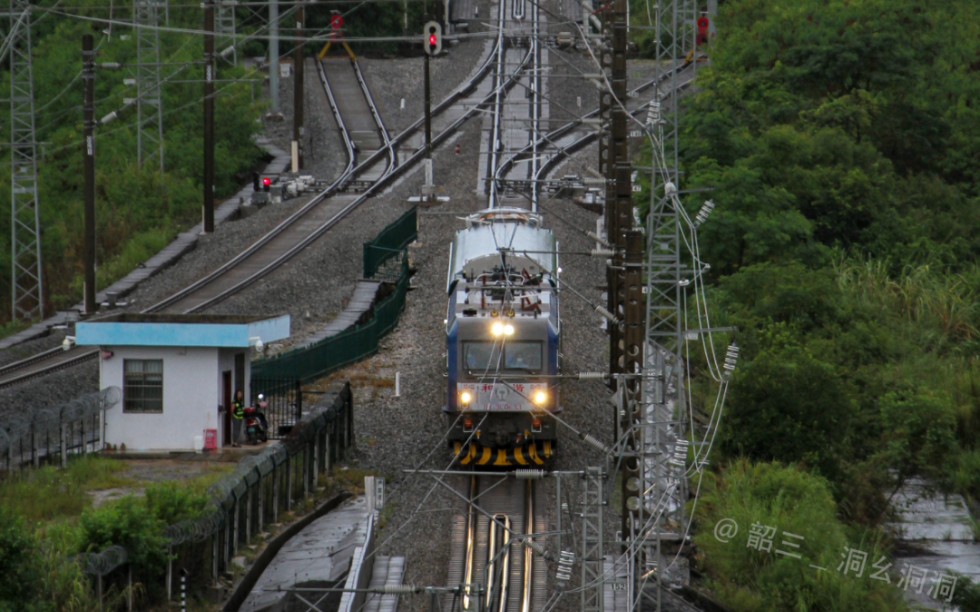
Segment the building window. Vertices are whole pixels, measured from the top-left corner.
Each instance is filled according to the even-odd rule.
[[[163,371],[162,360],[156,359],[141,360],[137,359],[125,359],[124,364],[124,412],[143,413],[163,413]]]

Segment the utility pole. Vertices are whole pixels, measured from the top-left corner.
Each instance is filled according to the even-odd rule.
[[[215,180],[214,153],[215,145],[214,122],[214,107],[215,19],[214,0],[205,0],[204,25],[205,37],[204,41],[205,67],[204,94],[204,178],[203,182],[204,194],[203,217],[203,233],[212,233],[214,229],[214,186]]]
[[[304,129],[304,42],[304,29],[305,25],[304,0],[300,0],[297,4],[296,27],[296,45],[294,51],[294,68],[295,72],[294,87],[294,107],[292,153],[292,172],[299,172],[303,165],[302,154],[302,140]]]
[[[8,40],[10,56],[10,105],[11,197],[11,280],[12,298],[11,319],[30,320],[44,318],[44,300],[37,177],[36,142],[31,39],[31,9],[29,0],[10,0],[8,17],[10,21]]]
[[[84,123],[84,266],[84,311],[86,315],[92,315],[97,311],[95,261],[96,257],[95,222],[95,107],[94,101],[95,69],[95,54],[92,34],[84,34],[82,42],[84,101],[83,105]]]
[[[637,474],[636,445],[632,435],[633,411],[638,400],[638,383],[636,378],[642,367],[642,350],[638,349],[635,337],[627,341],[626,330],[634,330],[642,325],[642,311],[630,307],[635,296],[628,296],[626,255],[629,248],[634,248],[632,188],[626,108],[627,89],[626,54],[627,47],[626,0],[616,0],[605,21],[606,35],[611,37],[611,43],[602,53],[600,60],[611,84],[611,90],[600,93],[600,106],[609,127],[601,147],[600,168],[606,177],[605,214],[606,236],[615,254],[607,261],[607,307],[617,321],[609,324],[611,386],[621,394],[621,403],[613,408],[617,439],[625,443],[617,446],[624,455],[621,464],[621,533],[624,544],[629,540],[631,527],[630,511],[627,506],[630,498],[626,486]]]
[[[600,55],[600,61],[612,88],[600,92],[600,111],[605,129],[600,147],[599,171],[606,177],[604,221],[607,239],[615,253],[607,264],[607,309],[621,322],[623,317],[623,301],[621,277],[625,250],[625,233],[632,228],[632,189],[625,105],[627,94],[625,0],[615,0],[612,11],[606,13],[604,25],[611,44],[605,46]],[[609,368],[611,374],[624,373],[622,338],[622,331],[616,323],[609,323],[608,330],[610,339]],[[617,377],[611,375],[610,384],[615,390]]]
[[[280,68],[279,53],[279,10],[278,0],[270,0],[269,5],[269,72],[270,94],[270,115],[275,118],[281,118],[279,91],[279,72]]]

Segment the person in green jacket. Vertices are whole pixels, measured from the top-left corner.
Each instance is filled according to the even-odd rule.
[[[244,400],[244,392],[239,388],[236,392],[232,407],[232,442],[234,447],[239,447],[243,434],[243,423],[245,403]]]

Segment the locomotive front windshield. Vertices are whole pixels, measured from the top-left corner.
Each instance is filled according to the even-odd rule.
[[[535,341],[516,341],[506,343],[504,353],[504,367],[509,370],[536,371],[542,370],[542,343]]]
[[[463,350],[463,362],[466,369],[470,371],[491,371],[496,370],[500,359],[500,351],[495,349],[495,344],[491,342],[464,342],[462,346]]]
[[[526,372],[530,371],[539,372],[543,369],[543,343],[539,341],[509,341],[503,344],[491,342],[466,342],[462,344],[463,362],[465,369],[473,373],[494,372],[501,368],[506,370]]]

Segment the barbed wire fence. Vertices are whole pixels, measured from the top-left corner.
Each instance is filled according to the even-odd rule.
[[[61,405],[10,415],[0,428],[0,464],[8,471],[25,468],[37,468],[44,464],[56,464],[66,467],[70,455],[83,454],[99,451],[102,447],[101,416],[103,412],[117,404],[121,399],[121,389],[112,385],[100,391],[86,395]]]

